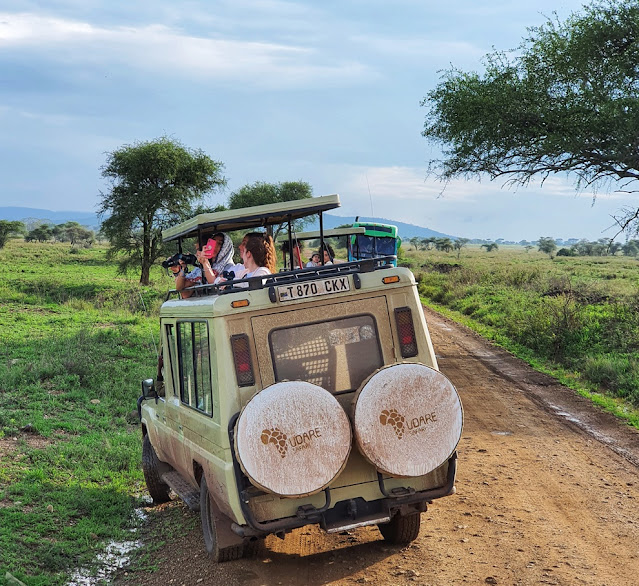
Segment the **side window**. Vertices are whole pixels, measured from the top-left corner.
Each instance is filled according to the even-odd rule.
[[[166,379],[170,374],[171,385],[173,393],[177,395],[177,390],[179,387],[177,376],[176,348],[175,327],[172,323],[165,326],[166,338],[166,344],[165,348],[169,356],[165,356],[164,365],[164,371],[165,385],[166,383]],[[170,365],[170,372],[167,372],[167,357]]]
[[[183,403],[207,414],[212,417],[212,395],[210,355],[208,331],[208,327],[206,321],[194,321],[192,322],[178,322],[177,327],[179,363],[180,398]]]

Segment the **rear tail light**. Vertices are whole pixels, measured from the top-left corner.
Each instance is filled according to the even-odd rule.
[[[255,384],[255,380],[251,358],[248,336],[245,334],[231,335],[231,343],[238,386],[251,386]]]
[[[418,351],[411,309],[407,307],[395,309],[395,316],[401,354],[403,358],[413,357],[417,355]]]

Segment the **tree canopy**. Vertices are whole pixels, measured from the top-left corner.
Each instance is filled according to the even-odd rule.
[[[293,201],[312,197],[312,189],[309,183],[301,181],[285,182],[276,183],[256,182],[250,185],[246,185],[231,194],[228,203],[229,209],[237,209],[247,207]],[[295,231],[301,231],[304,226],[312,222],[314,218],[308,218],[295,221]],[[274,231],[273,236],[275,240],[284,226],[280,225]]]
[[[132,267],[141,267],[140,284],[149,284],[149,270],[154,261],[163,254],[161,235],[162,230],[191,215],[191,205],[212,190],[227,184],[221,173],[224,164],[213,160],[200,150],[189,149],[177,141],[166,137],[126,146],[107,154],[107,162],[102,168],[102,176],[111,181],[111,190],[102,196],[99,212],[104,219],[101,230],[110,242],[110,255],[120,254],[120,268],[123,272]]]
[[[443,73],[440,83],[422,100],[422,106],[429,107],[422,136],[443,146],[443,158],[430,163],[430,171],[443,180],[459,177],[469,178],[486,174],[492,178],[504,178],[507,184],[527,184],[536,175],[542,182],[551,174],[566,172],[576,178],[577,188],[615,186],[619,190],[636,191],[639,178],[639,3],[608,0],[591,4],[562,22],[555,17],[538,27],[533,27],[514,53],[496,51],[486,56],[484,74],[468,73],[452,68]],[[623,210],[617,221],[622,229],[639,230],[639,209],[634,206]]]
[[[538,240],[538,250],[543,253],[548,254],[551,259],[553,258],[553,254],[557,249],[557,245],[555,241],[552,237],[540,237]]]
[[[10,237],[20,235],[24,230],[24,225],[22,222],[18,221],[0,220],[0,248],[3,248]]]

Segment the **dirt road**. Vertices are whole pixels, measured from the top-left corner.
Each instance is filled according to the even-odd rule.
[[[252,558],[215,566],[207,560],[198,524],[184,535],[172,538],[154,559],[160,569],[152,574],[120,575],[116,584],[139,584],[148,586],[212,584],[237,585],[394,584],[445,586],[462,584],[630,586],[639,582],[639,433],[592,408],[590,403],[455,324],[427,310],[427,318],[441,370],[453,381],[462,397],[465,415],[464,433],[459,448],[457,495],[434,502],[422,518],[422,529],[418,539],[406,549],[386,545],[375,527],[328,537],[316,528],[298,530],[282,540],[269,536],[264,550]]]

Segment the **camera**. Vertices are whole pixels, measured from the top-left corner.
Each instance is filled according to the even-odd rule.
[[[234,271],[223,271],[222,273],[222,277],[227,280],[233,280],[235,279],[235,275]]]
[[[188,265],[194,265],[197,260],[196,256],[192,254],[177,253],[171,257],[162,262],[162,268],[168,268],[179,265],[181,260]]]

